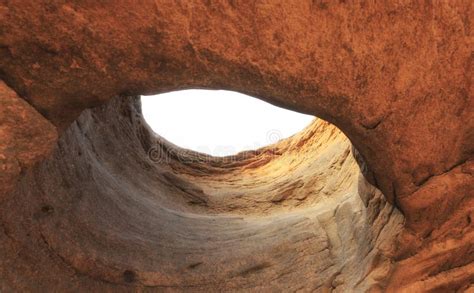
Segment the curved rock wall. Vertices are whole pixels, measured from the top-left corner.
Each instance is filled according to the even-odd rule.
[[[318,119],[301,133],[270,147],[225,158],[217,158],[186,152],[153,135],[141,116],[135,98],[115,99],[106,106],[85,113],[65,132],[52,156],[23,177],[11,199],[3,204],[2,221],[8,238],[2,251],[3,289],[39,289],[59,291],[147,288],[203,291],[238,290],[265,290],[306,291],[335,289],[342,291],[383,287],[393,266],[390,260],[395,250],[394,240],[402,228],[403,216],[360,176],[359,167],[350,154],[351,143],[335,127]],[[28,258],[43,259],[38,262],[29,262]]]
[[[467,289],[474,281],[473,258],[474,139],[473,58],[472,18],[474,9],[472,1],[424,2],[400,3],[396,2],[358,3],[311,1],[168,1],[164,0],[148,1],[79,1],[0,1],[0,76],[5,83],[0,85],[0,165],[1,217],[13,222],[16,213],[22,226],[2,225],[2,248],[10,252],[2,261],[2,272],[5,288],[23,288],[21,279],[41,275],[45,267],[53,271],[53,265],[40,264],[48,259],[48,250],[35,251],[37,237],[13,236],[36,225],[25,215],[32,206],[21,197],[30,198],[33,190],[29,168],[49,156],[56,141],[57,130],[64,141],[73,130],[67,128],[86,109],[103,103],[118,95],[148,94],[193,87],[218,88],[240,91],[288,108],[315,115],[334,124],[346,134],[357,150],[355,154],[365,175],[405,217],[404,228],[392,244],[397,248],[390,258],[394,266],[378,285],[387,290],[426,291]],[[252,213],[252,208],[242,208],[252,194],[261,194],[258,188],[229,203],[218,198],[202,199],[202,179],[188,175],[166,178],[171,186],[186,185],[181,203],[174,203],[174,210],[190,200],[195,202],[192,213],[201,211]],[[292,209],[304,194],[276,195],[269,190],[273,203],[264,197],[258,206],[270,215]],[[83,261],[71,266],[79,271],[62,276],[64,284],[85,272],[95,272],[96,280],[115,280],[114,273],[106,274],[108,262],[100,269],[89,265],[92,261]],[[143,279],[143,273],[129,270],[124,278],[128,280]],[[230,194],[225,190],[216,190],[220,183],[216,181],[207,188],[225,197]],[[319,205],[316,199],[307,196],[301,205],[311,207]],[[56,150],[54,156],[37,168],[47,168],[58,155]],[[299,188],[298,175],[292,173],[288,180],[295,179],[293,188]],[[17,266],[17,275],[7,274],[11,266]],[[22,189],[12,192],[20,176]],[[55,279],[45,279],[41,284],[54,283]],[[30,255],[18,247],[30,247]],[[267,159],[259,155],[258,166]],[[74,168],[71,164],[67,170],[72,173]],[[352,284],[348,276],[345,285]],[[219,177],[227,182],[229,177]]]

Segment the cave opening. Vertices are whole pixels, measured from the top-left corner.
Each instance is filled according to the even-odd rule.
[[[204,156],[191,150],[186,151],[155,134],[143,117],[140,96],[120,96],[102,106],[86,110],[61,136],[53,154],[21,178],[12,200],[6,203],[4,222],[9,231],[17,231],[11,237],[19,239],[29,237],[39,241],[29,243],[34,251],[38,246],[59,257],[41,261],[64,263],[82,275],[112,284],[166,288],[190,287],[205,291],[233,290],[247,288],[251,290],[277,288],[293,292],[302,286],[308,288],[366,288],[384,273],[373,269],[373,260],[384,269],[391,265],[387,255],[391,247],[383,241],[394,238],[401,226],[403,218],[378,189],[366,182],[353,155],[353,149],[349,140],[336,126],[317,118],[306,127],[294,135],[252,152],[241,152],[231,160],[216,156]],[[153,149],[166,156],[166,160],[156,160]],[[49,264],[53,271],[57,264]]]
[[[474,1],[264,1],[210,0],[155,1],[0,1],[0,292],[465,292],[474,292],[474,115],[473,59]],[[140,96],[192,88],[237,90],[287,108],[321,118],[291,137],[252,150],[229,160],[210,149],[211,156],[194,151],[158,130],[155,135],[140,111]]]
[[[171,92],[158,95],[141,97],[143,117],[150,127],[159,135],[179,147],[206,154],[219,157],[235,155],[240,152],[254,150],[276,143],[297,133],[309,126],[316,117],[292,111],[275,106],[256,98],[236,92],[221,90],[194,89]]]

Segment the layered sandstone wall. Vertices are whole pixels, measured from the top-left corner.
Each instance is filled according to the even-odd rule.
[[[377,278],[370,277],[358,284],[352,281],[360,278],[346,271],[332,278],[325,275],[320,277],[346,289],[362,288],[370,283],[386,290],[405,291],[468,290],[474,281],[473,254],[474,169],[473,24],[474,7],[472,1],[355,3],[312,1],[142,1],[75,1],[0,1],[0,76],[4,82],[0,86],[0,152],[1,244],[4,252],[1,269],[4,289],[29,289],[28,280],[37,280],[39,286],[75,284],[78,288],[99,288],[117,283],[120,274],[130,290],[130,280],[164,284],[166,277],[156,277],[151,267],[140,266],[121,272],[130,263],[114,254],[114,241],[104,233],[87,234],[113,223],[96,221],[87,207],[98,208],[90,202],[83,208],[84,226],[73,227],[78,214],[64,214],[71,226],[51,225],[46,215],[58,215],[52,203],[45,203],[43,213],[34,213],[39,198],[56,199],[57,208],[68,204],[72,196],[57,180],[68,180],[68,174],[98,166],[104,175],[110,173],[110,165],[128,155],[121,152],[95,157],[78,156],[68,165],[60,156],[72,156],[69,149],[87,143],[76,121],[81,113],[97,118],[89,123],[95,129],[101,123],[113,127],[115,119],[103,120],[108,114],[92,114],[83,110],[105,103],[115,96],[157,93],[192,87],[217,88],[241,91],[288,108],[315,115],[334,124],[345,133],[355,147],[353,152],[367,179],[382,191],[388,202],[400,210],[405,218],[402,231],[384,236],[396,251],[382,253],[392,265]],[[280,188],[252,179],[248,170],[246,179],[259,186],[228,202],[231,175],[214,175],[212,182],[184,171],[155,179],[169,188],[180,186],[183,193],[179,202],[169,201],[174,210],[182,210],[188,200],[198,202],[187,213],[241,213],[248,216],[261,210],[265,216],[318,207],[319,197],[306,196],[305,192],[312,193],[310,173],[318,170],[302,165],[284,179]],[[356,186],[327,165],[325,186]],[[74,248],[80,235],[101,239],[88,255]],[[260,165],[266,161],[292,165],[284,157],[270,160],[259,153],[255,162],[259,170],[272,163]],[[118,138],[91,140],[90,144],[118,145]],[[137,190],[117,184],[113,192],[135,194]],[[349,210],[371,214],[352,199]],[[372,228],[357,234],[364,240],[352,248],[372,238]],[[286,184],[303,192],[276,194]],[[118,203],[112,207],[94,210],[103,214],[117,212]],[[148,134],[130,130],[128,139],[138,136],[142,142]],[[359,215],[356,219],[371,226],[374,217]],[[171,265],[162,270],[168,278],[175,268]],[[148,242],[135,234],[126,236],[139,242]],[[59,244],[68,234],[72,240],[68,245]],[[345,259],[343,248],[332,259]],[[371,198],[358,191],[369,207]],[[113,182],[118,174],[112,172],[106,182]],[[41,235],[37,225],[43,225],[48,233]],[[219,196],[202,199],[206,191]],[[365,265],[357,273],[374,271]],[[314,155],[312,150],[303,148],[305,156]],[[260,275],[271,271],[257,266]],[[383,205],[375,209],[377,214],[384,212]],[[99,181],[95,184],[101,188],[108,185]],[[122,119],[134,119],[129,112]],[[335,214],[331,221],[341,224]],[[351,258],[361,255],[351,250]],[[103,194],[91,188],[90,194]],[[132,172],[139,179],[144,173]],[[199,163],[201,168],[215,168]],[[256,286],[263,278],[250,283]],[[69,190],[81,189],[73,184]],[[58,278],[47,272],[58,272]]]
[[[227,290],[273,290],[296,291],[330,290],[343,291],[384,287],[393,268],[391,260],[396,249],[395,240],[402,228],[403,216],[383,198],[382,194],[364,180],[350,152],[351,145],[346,137],[331,124],[318,120],[298,135],[253,153],[243,153],[233,158],[215,158],[183,151],[151,133],[141,116],[136,98],[118,98],[99,108],[86,111],[62,136],[52,155],[23,176],[11,198],[2,204],[2,221],[5,231],[1,262],[2,288],[7,291],[21,289],[54,291],[166,289],[171,290],[216,291]]]

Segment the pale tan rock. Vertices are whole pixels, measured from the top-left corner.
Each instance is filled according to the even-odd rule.
[[[5,288],[36,290],[36,286],[52,291],[99,290],[136,289],[141,288],[201,291],[246,290],[257,291],[280,290],[285,291],[364,290],[384,286],[394,266],[390,260],[395,250],[394,242],[403,225],[403,216],[384,199],[382,194],[362,178],[358,166],[350,153],[351,145],[346,137],[333,126],[319,119],[302,132],[277,144],[259,150],[255,153],[246,152],[231,158],[214,158],[189,152],[182,154],[180,149],[154,135],[142,119],[134,99],[122,98],[110,102],[108,106],[85,112],[62,136],[52,156],[23,177],[11,200],[4,204],[2,212],[4,224],[11,239],[23,239],[10,244],[42,261],[33,262],[13,256],[12,249],[4,248],[0,267],[9,269],[3,271]],[[160,160],[149,151],[164,149]],[[365,206],[361,197],[367,198]]]

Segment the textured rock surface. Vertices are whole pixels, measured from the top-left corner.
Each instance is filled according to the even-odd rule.
[[[61,170],[56,180],[91,163],[91,168],[111,164],[126,153],[120,152],[96,157],[97,164],[68,153],[88,141],[83,130],[66,129],[85,109],[102,103],[117,95],[149,94],[190,87],[220,88],[241,91],[289,108],[318,116],[336,125],[347,135],[358,151],[357,156],[367,177],[405,216],[404,227],[395,241],[395,230],[384,237],[391,240],[395,253],[382,252],[395,265],[382,275],[377,285],[388,290],[426,291],[467,289],[474,281],[473,224],[474,173],[473,24],[474,4],[470,1],[358,4],[315,1],[151,1],[138,4],[134,1],[83,1],[75,3],[60,1],[21,1],[0,1],[0,76],[8,86],[1,84],[0,143],[2,217],[6,223],[1,244],[8,255],[1,259],[6,288],[20,289],[36,276],[39,284],[65,286],[69,281],[77,286],[113,286],[102,281],[117,282],[118,272],[128,265],[127,261],[104,253],[115,238],[101,238],[90,257],[108,260],[100,267],[78,250],[63,251],[53,246],[40,249],[38,245],[59,243],[61,231],[74,231],[74,213],[69,213],[71,227],[52,227],[39,216],[28,218],[34,208],[33,186],[48,183],[53,190],[37,192],[49,200],[57,196],[58,209],[68,210],[69,192],[54,189],[60,184],[41,177],[34,184],[35,171],[24,176],[18,190],[10,193],[21,172],[46,156],[55,140],[55,124],[64,135],[55,154],[38,168],[46,173]],[[320,197],[305,197],[310,177],[284,174],[293,182],[279,186],[249,180],[258,187],[225,202],[233,186],[218,189],[222,181],[231,182],[231,173],[216,175],[212,182],[191,174],[176,176],[172,172],[162,178],[172,186],[182,186],[183,196],[169,203],[177,210],[191,200],[190,213],[235,213],[262,217],[318,207]],[[144,262],[142,267],[135,267],[123,275],[124,280],[145,280],[153,284],[176,281],[172,266],[162,270],[169,279],[158,277]],[[371,281],[352,283],[358,277],[347,272],[351,266],[349,260],[345,271],[333,278],[322,276],[336,285],[366,287]],[[325,170],[326,185],[355,186],[333,172]],[[252,158],[258,169],[271,167],[273,161],[261,154]],[[92,215],[81,232],[102,228]],[[78,164],[63,162],[59,170],[57,158],[70,154]],[[33,235],[36,225],[44,226],[43,242]],[[110,123],[97,114],[91,125]],[[371,239],[372,228],[358,234],[365,240]],[[63,279],[48,275],[45,269],[62,273]],[[269,270],[259,269],[260,277],[253,284],[264,279]],[[141,243],[148,241],[134,234],[126,236]],[[361,215],[358,221],[371,224],[371,218]],[[294,163],[295,170],[306,172],[304,165]],[[370,198],[359,192],[370,208]],[[240,286],[238,281],[229,281],[228,286]],[[67,263],[51,263],[55,257]],[[350,210],[359,210],[355,201]],[[190,277],[189,284],[200,281]],[[102,194],[93,188],[90,194]],[[205,197],[210,190],[215,197]],[[114,138],[110,138],[109,145],[114,146]],[[216,273],[215,278],[227,279]],[[146,130],[136,135],[146,136]],[[289,191],[276,194],[274,190]]]
[[[396,250],[394,239],[402,228],[403,216],[360,176],[358,165],[350,154],[351,145],[342,133],[328,123],[318,120],[301,133],[272,147],[259,150],[256,154],[244,153],[230,160],[185,153],[161,139],[155,139],[143,121],[133,99],[115,99],[106,107],[86,112],[65,132],[52,156],[23,177],[11,200],[3,204],[2,215],[10,246],[2,249],[3,289],[49,290],[126,289],[125,284],[136,288],[189,289],[204,291],[247,289],[251,290],[320,291],[334,289],[341,291],[361,290],[384,285],[389,272],[393,269],[391,258]],[[37,258],[32,264],[27,258]]]
[[[0,169],[0,201],[2,201],[4,196],[13,186],[21,172],[30,167],[39,160],[43,159],[50,153],[56,142],[57,136],[55,127],[45,119],[33,108],[2,82],[0,82]]]

